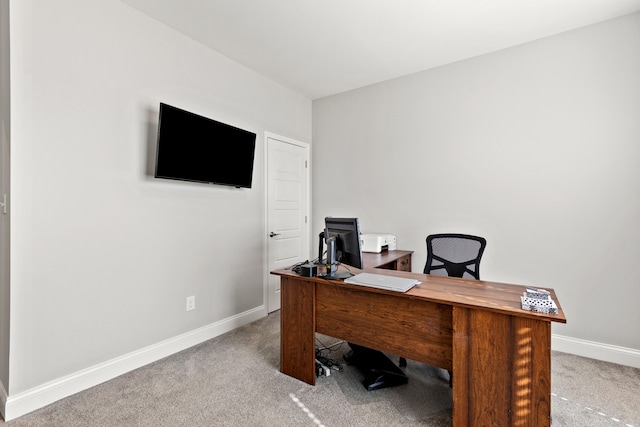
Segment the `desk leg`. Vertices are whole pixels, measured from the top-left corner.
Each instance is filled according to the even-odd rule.
[[[453,314],[454,335],[453,340],[453,425],[457,427],[487,425],[540,427],[550,425],[550,383],[551,371],[550,350],[551,330],[550,323],[529,318],[517,317],[482,310],[454,307]]]
[[[281,276],[281,372],[315,386],[315,312],[314,308],[315,300],[315,283],[306,280]]]

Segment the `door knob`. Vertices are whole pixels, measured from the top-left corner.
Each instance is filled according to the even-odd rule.
[[[269,236],[272,237],[274,237],[280,235],[279,233],[270,232]]]

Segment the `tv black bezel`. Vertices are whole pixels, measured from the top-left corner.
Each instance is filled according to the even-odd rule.
[[[238,188],[251,188],[253,183],[253,174],[255,166],[256,133],[180,108],[161,102],[159,108],[158,131],[156,145],[156,153],[154,174],[154,178],[166,179],[189,182],[220,185]],[[231,131],[239,137],[243,138],[242,144],[249,144],[246,148],[251,150],[251,157],[247,156],[244,160],[247,180],[220,179],[220,175],[215,179],[199,179],[192,176],[159,172],[162,161],[161,155],[162,143],[167,141],[163,139],[163,125],[162,127],[163,112],[169,110],[173,110],[173,113],[177,113],[194,118],[203,122],[211,124],[212,128],[216,127]],[[220,147],[220,151],[224,154],[224,147]],[[210,176],[207,178],[214,178]]]

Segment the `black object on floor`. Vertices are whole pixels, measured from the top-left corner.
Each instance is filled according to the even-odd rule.
[[[408,382],[408,379],[402,370],[401,370],[382,352],[364,347],[355,344],[349,343],[351,350],[344,355],[344,359],[349,364],[355,366],[366,376],[362,382],[367,390],[371,391],[383,388],[399,386]]]

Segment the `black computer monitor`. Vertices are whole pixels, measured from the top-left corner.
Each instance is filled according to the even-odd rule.
[[[326,241],[328,248],[330,239],[335,240],[335,261],[358,269],[363,269],[363,263],[359,222],[358,218],[347,218],[325,217],[325,228],[324,232],[320,233],[319,260],[319,264],[323,263],[324,244]],[[342,278],[352,276],[347,272],[336,272],[337,278]]]

